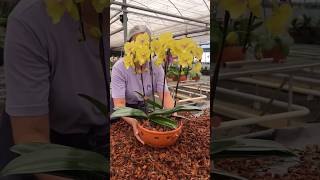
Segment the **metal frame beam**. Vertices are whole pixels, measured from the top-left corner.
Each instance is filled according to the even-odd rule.
[[[129,13],[140,15],[149,17],[163,20],[168,21],[179,23],[193,26],[200,27],[208,27],[206,26],[202,26],[198,24],[190,23],[177,20],[166,18],[164,17],[160,17],[148,14],[136,12],[134,11],[125,10],[127,11],[124,12]],[[116,10],[120,10],[117,8],[112,7],[109,9]]]
[[[181,19],[190,21],[195,22],[202,24],[209,25],[210,23],[203,21],[191,18],[185,17],[186,16],[181,16],[174,14],[164,12],[151,9],[141,7],[133,5],[127,3],[123,3],[115,1],[113,1],[112,4],[120,6],[124,6],[128,8],[138,9],[139,10],[155,13],[171,17]]]

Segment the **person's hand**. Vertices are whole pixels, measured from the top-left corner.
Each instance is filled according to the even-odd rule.
[[[131,124],[133,128],[134,136],[135,134],[136,139],[144,145],[144,141],[140,138],[139,133],[138,126],[138,122],[135,118],[134,120],[132,120]]]

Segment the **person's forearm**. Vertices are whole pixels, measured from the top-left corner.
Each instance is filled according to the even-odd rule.
[[[45,116],[25,117],[11,117],[11,123],[14,142],[16,144],[26,143],[35,142],[42,142],[46,143],[50,141],[49,138],[49,120],[48,115],[43,115]]]
[[[168,91],[164,93],[164,108],[169,109],[174,107],[174,101],[169,91]],[[162,95],[163,97],[162,93],[159,93],[159,96],[162,101]]]

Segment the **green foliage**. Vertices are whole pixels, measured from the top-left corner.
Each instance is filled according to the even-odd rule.
[[[83,179],[79,177],[79,174],[85,174],[90,177],[96,179],[102,179],[101,177],[108,173],[108,163],[107,159],[103,156],[97,153],[78,149],[66,146],[58,145],[54,144],[38,143],[32,143],[28,144],[19,144],[12,147],[11,150],[21,155],[10,162],[1,170],[0,175],[4,176],[16,174],[30,174],[41,173],[56,174],[60,176],[69,177],[77,177],[77,179]],[[72,173],[73,171],[79,172],[78,174]],[[84,178],[89,179],[91,178]]]
[[[191,71],[189,72],[190,78],[200,77],[201,75],[201,73],[197,73],[193,71]]]
[[[295,156],[295,154],[291,151],[280,144],[274,141],[269,140],[253,139],[231,139],[227,140],[223,140],[212,143],[211,148],[211,154],[212,158],[216,159],[228,157],[238,157],[255,156],[259,156],[274,155],[286,157]]]
[[[161,105],[153,101],[150,100],[146,102],[157,107],[159,107],[158,108],[149,113],[146,113],[138,109],[131,108],[129,107],[117,108],[115,112],[111,114],[111,118],[130,117],[134,117],[138,119],[147,120],[148,120],[157,124],[168,127],[173,129],[177,128],[177,123],[169,118],[173,115],[173,113],[185,111],[201,111],[201,109],[195,106],[181,105],[175,107],[171,109],[161,109]],[[145,99],[145,98],[142,94],[137,92],[141,97]]]
[[[290,35],[288,34],[286,34],[275,36],[269,33],[265,33],[263,34],[255,35],[254,44],[256,54],[257,53],[261,53],[267,50],[271,50],[271,49],[276,47],[280,49],[285,56],[288,56],[290,47],[294,42],[294,41]]]
[[[167,76],[176,77],[176,79],[179,75],[179,73],[180,67],[176,65],[173,65],[168,68]],[[181,75],[186,75],[188,73],[189,69],[186,67],[187,68],[183,68],[181,72]]]
[[[295,153],[289,149],[278,143],[270,140],[254,139],[250,139],[236,138],[238,139],[232,138],[234,139],[230,139],[215,141],[211,144],[211,148],[210,152],[211,160],[215,161],[219,159],[233,158],[250,157],[256,157],[273,156],[277,156],[285,158],[297,157]],[[238,180],[247,180],[247,179],[238,175],[234,174],[225,171],[214,169],[213,170],[214,177],[237,179]]]
[[[248,26],[249,20],[248,18],[243,18],[239,19],[230,24],[228,28],[227,33],[228,34],[232,32],[236,34],[237,36],[237,42],[232,44],[233,45],[241,46],[245,43],[248,30]],[[213,41],[216,46],[213,47],[216,47],[213,52],[217,52],[219,51],[219,47],[221,44],[223,37],[223,26],[221,22],[215,21],[213,23],[212,31]],[[250,30],[251,32],[256,30],[262,26],[264,22],[260,21],[256,21],[251,25]],[[253,39],[253,37],[254,36],[250,35],[248,41],[249,45]],[[226,42],[226,46],[231,45]]]

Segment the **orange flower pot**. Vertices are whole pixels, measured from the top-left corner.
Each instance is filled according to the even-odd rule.
[[[221,58],[222,62],[226,62],[241,61],[245,60],[245,56],[246,54],[247,53],[243,52],[243,47],[237,46],[228,46],[230,47],[225,47],[223,51],[222,60]],[[217,60],[218,59],[218,55],[215,59]]]
[[[274,62],[278,62],[278,63],[286,60],[286,56],[282,53],[281,49],[277,47],[275,47],[269,50],[265,50],[263,53],[263,57],[266,58],[273,58],[274,60]]]
[[[198,76],[194,77],[193,76],[192,80],[199,81],[200,79],[200,77]]]
[[[140,138],[148,145],[152,147],[158,148],[162,148],[170,146],[176,143],[182,131],[183,124],[181,121],[180,124],[178,128],[174,130],[170,131],[160,132],[161,131],[156,131],[145,128],[140,124],[138,124],[138,129]]]
[[[187,80],[187,76],[185,75],[180,75],[180,81],[186,81]],[[174,77],[173,80],[173,81],[177,81],[178,79],[178,77]]]

